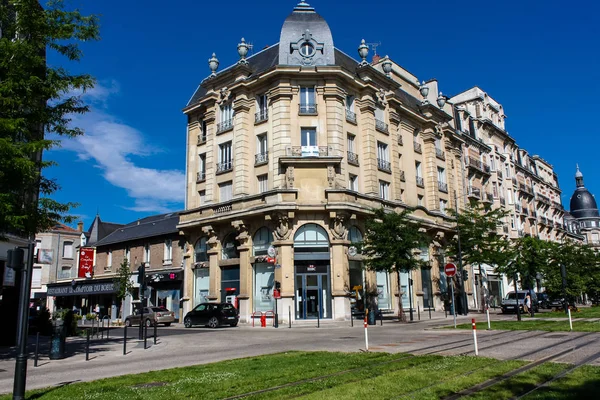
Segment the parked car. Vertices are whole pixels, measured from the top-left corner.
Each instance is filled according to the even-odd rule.
[[[552,308],[550,304],[551,302],[549,297],[547,293],[543,292],[544,293],[539,293],[537,294],[538,300],[538,308],[547,309],[548,309]]]
[[[237,326],[239,319],[239,314],[237,309],[230,303],[201,303],[194,308],[194,309],[187,313],[184,319],[184,327],[189,328],[195,325],[205,325],[211,328],[216,328],[221,325],[229,325],[233,327]]]
[[[163,324],[166,326],[170,326],[173,321],[174,323],[175,317],[174,312],[162,307],[145,307],[144,310],[144,323],[149,327],[154,325]],[[138,310],[135,310],[133,314],[125,318],[125,322],[126,326],[140,325],[141,315]]]
[[[528,291],[524,290],[519,290],[516,295],[514,291],[509,292],[503,300],[501,304],[502,313],[508,313],[517,312],[517,296],[518,298],[518,306],[521,312],[523,312],[523,307],[524,301]],[[534,308],[534,312],[537,312],[539,308],[537,296],[535,292],[531,291],[531,303]]]

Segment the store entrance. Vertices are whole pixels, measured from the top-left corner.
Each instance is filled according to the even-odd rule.
[[[320,318],[322,319],[331,318],[331,296],[329,288],[329,284],[328,265],[318,266],[325,272],[306,272],[306,269],[317,269],[317,266],[311,265],[307,266],[297,266],[296,281],[296,319],[315,319]]]

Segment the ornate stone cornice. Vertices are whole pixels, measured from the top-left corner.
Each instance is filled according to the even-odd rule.
[[[267,96],[273,101],[275,101],[281,98],[285,98],[290,99],[293,97],[294,93],[294,88],[291,86],[277,86],[268,91]]]
[[[272,219],[274,223],[275,228],[273,233],[276,240],[286,240],[290,238],[291,232],[291,225],[290,218],[285,214],[281,213],[277,213],[273,215]]]

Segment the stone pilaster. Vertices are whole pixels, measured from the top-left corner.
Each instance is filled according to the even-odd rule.
[[[393,180],[392,188],[393,187],[392,199],[399,201],[403,201],[402,196],[402,185],[400,173],[402,167],[400,164],[400,158],[399,154],[402,154],[402,146],[399,145],[398,138],[401,135],[400,118],[399,114],[394,110],[390,110],[389,115],[389,119],[390,123],[389,128],[391,140],[391,144],[390,159],[392,168]]]
[[[207,130],[207,143],[203,146],[206,157],[206,170],[205,193],[205,197],[206,203],[213,203],[216,199],[215,191],[216,187],[216,166],[218,151],[215,139],[216,135],[216,105],[214,102],[207,107],[207,111],[205,115],[205,118]]]
[[[375,126],[375,110],[376,106],[375,101],[370,97],[366,96],[356,102],[357,107],[360,112],[360,119],[359,130],[361,133],[361,152],[360,157],[362,157],[361,168],[364,193],[377,196],[379,193],[379,183],[377,177],[377,144]]]
[[[423,173],[426,195],[426,207],[430,210],[439,210],[439,197],[437,175],[437,164],[435,150],[435,133],[432,129],[427,129],[422,132],[423,146]]]
[[[206,226],[201,229],[208,237],[207,244],[207,251],[209,266],[209,292],[208,299],[212,301],[221,301],[220,291],[221,275],[221,270],[219,266],[219,254],[221,250],[221,245],[212,226]]]
[[[240,244],[238,248],[239,252],[240,282],[240,291],[238,295],[240,317],[243,322],[248,322],[251,313],[252,289],[252,266],[250,262],[251,248],[252,247],[251,238],[246,225],[243,220],[237,220],[232,222],[232,226],[237,230],[238,234],[236,238]]]
[[[345,94],[342,89],[336,86],[326,86],[323,90],[323,96],[325,101],[326,107],[327,135],[327,143],[333,152],[328,156],[341,156],[347,158],[344,151],[345,145],[345,136],[343,126],[345,118],[345,110],[344,106]],[[339,174],[336,175],[333,187],[346,187],[346,182],[347,172],[346,163],[341,163]]]
[[[248,94],[242,92],[236,99],[234,105],[234,131],[233,135],[234,139],[233,144],[234,173],[235,177],[234,179],[233,194],[234,198],[249,195],[251,192],[251,185],[253,182],[253,169],[251,144],[254,143],[251,139],[250,135],[252,123],[250,111],[254,103],[254,99],[250,98]]]
[[[272,146],[271,152],[272,156],[272,161],[274,166],[273,171],[278,171],[277,165],[280,157],[286,156],[286,148],[292,145],[291,118],[291,104],[294,93],[298,91],[286,82],[281,82],[279,86],[272,89],[267,93],[271,106],[271,113],[270,117],[273,121],[272,126],[272,136],[271,140]],[[274,175],[273,178],[273,188],[286,188],[285,171],[283,173]]]

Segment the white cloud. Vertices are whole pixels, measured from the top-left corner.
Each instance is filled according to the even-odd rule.
[[[129,196],[135,200],[135,206],[125,208],[140,212],[168,212],[180,207],[185,195],[185,178],[184,171],[146,168],[138,166],[131,160],[132,156],[143,157],[156,156],[160,151],[152,145],[142,133],[133,127],[121,122],[107,112],[108,97],[118,92],[118,84],[113,81],[106,86],[99,84],[93,89],[81,95],[85,101],[92,105],[92,111],[81,116],[73,116],[73,124],[84,129],[85,135],[62,142],[62,148],[76,152],[81,160],[93,160],[102,172],[102,176],[112,185],[126,190]]]

